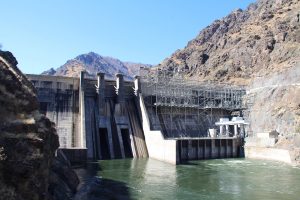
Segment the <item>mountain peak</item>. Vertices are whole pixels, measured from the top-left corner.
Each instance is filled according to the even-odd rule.
[[[114,78],[116,73],[122,73],[127,79],[131,79],[139,73],[140,67],[151,67],[151,65],[131,62],[123,62],[117,59],[112,57],[102,56],[94,52],[90,52],[88,53],[79,55],[73,59],[69,60],[63,65],[55,70],[52,68],[42,73],[44,75],[70,76],[71,77],[79,77],[81,71],[84,70],[87,72],[87,76],[94,78],[99,71],[105,73],[108,78]]]
[[[50,68],[49,70],[42,72],[42,75],[54,75],[56,72],[57,71],[53,69],[55,68]]]

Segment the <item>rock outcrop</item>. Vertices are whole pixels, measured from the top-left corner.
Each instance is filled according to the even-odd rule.
[[[13,55],[9,52],[0,52],[0,143],[2,150],[2,159],[0,162],[0,199],[12,199],[25,200],[30,199],[34,200],[43,199],[48,199],[48,178],[50,166],[53,159],[55,151],[59,145],[56,131],[52,122],[38,112],[38,104],[35,93],[35,89],[32,85],[16,66],[17,62]]]
[[[61,150],[58,150],[57,155],[54,159],[52,164],[49,176],[49,186],[48,190],[49,194],[52,198],[51,200],[72,200],[77,191],[77,187],[79,184],[79,179],[77,175],[73,170],[69,161],[66,157]]]
[[[253,78],[270,74],[293,66],[299,61],[300,49],[300,21],[299,23],[300,4],[298,0],[260,0],[256,3],[252,4],[245,10],[238,9],[222,19],[214,22],[209,26],[202,30],[196,38],[190,41],[184,49],[176,51],[171,57],[164,60],[159,66],[177,71],[187,71],[189,76],[207,80],[213,80],[241,84],[248,84]]]
[[[66,159],[60,151],[55,158],[55,152],[59,146],[58,137],[53,123],[38,111],[39,105],[36,96],[35,89],[31,83],[21,72],[16,66],[17,62],[13,55],[9,52],[0,51],[0,149],[0,200],[53,200],[72,199],[76,191],[79,181],[77,176]]]
[[[163,68],[176,72],[184,72],[190,79],[204,80],[208,80],[231,84],[242,85],[246,85],[248,89],[248,94],[247,98],[248,106],[248,112],[247,117],[251,124],[249,132],[254,133],[275,131],[280,133],[277,147],[290,150],[294,161],[299,163],[300,147],[300,142],[295,142],[300,134],[300,15],[300,0],[260,0],[252,4],[245,10],[238,9],[222,19],[214,22],[209,26],[202,30],[197,37],[189,42],[185,48],[176,52],[157,66]]]
[[[105,73],[108,78],[115,78],[115,73],[121,73],[128,79],[132,79],[136,75],[138,75],[140,67],[151,67],[151,65],[138,63],[128,62],[123,62],[115,58],[102,56],[93,52],[88,53],[80,55],[73,59],[69,60],[63,65],[55,70],[52,68],[42,73],[44,75],[68,76],[71,77],[79,77],[81,71],[84,70],[87,72],[87,76],[95,79],[97,72],[101,71]]]

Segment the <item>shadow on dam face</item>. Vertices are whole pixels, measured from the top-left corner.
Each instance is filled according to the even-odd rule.
[[[101,156],[102,159],[110,159],[109,144],[108,137],[108,133],[106,128],[100,128],[99,131],[100,140]]]
[[[132,158],[133,156],[132,152],[131,143],[129,132],[129,130],[127,129],[121,129],[121,132],[123,143],[125,155],[125,158]]]
[[[98,158],[101,158],[101,160],[106,160],[111,159],[110,152],[108,134],[107,128],[99,128],[100,147],[100,154],[102,155],[98,155]],[[131,142],[129,130],[124,128],[125,129],[121,129],[122,144],[124,148],[125,159],[126,158],[133,158],[133,154],[131,146]],[[118,145],[120,145],[115,143],[114,146]]]

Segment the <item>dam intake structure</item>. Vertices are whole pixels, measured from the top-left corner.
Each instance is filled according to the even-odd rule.
[[[182,74],[158,69],[141,68],[140,75],[135,77],[133,81],[124,80],[123,74],[116,74],[116,80],[107,80],[104,73],[97,73],[97,80],[86,78],[84,70],[78,78],[37,75],[27,75],[37,89],[40,106],[40,111],[56,123],[57,131],[59,135],[60,147],[74,163],[88,159],[95,160],[133,158],[153,158],[175,164],[190,160],[237,157],[242,155],[243,140],[247,123],[241,117],[247,107],[243,103],[243,98],[246,93],[244,87],[239,87],[186,80]]]

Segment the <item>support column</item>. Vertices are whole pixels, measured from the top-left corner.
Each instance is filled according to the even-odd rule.
[[[226,158],[228,158],[232,157],[232,152],[230,143],[230,139],[226,139]]]
[[[105,73],[103,73],[99,72],[98,74],[97,72],[97,87],[98,99],[99,115],[104,115],[105,99]]]
[[[117,128],[118,132],[118,137],[119,145],[121,152],[122,159],[123,158],[125,158],[125,153],[123,142],[122,135],[119,123],[126,123],[119,118],[125,115],[125,107],[124,88],[124,84],[123,75],[119,73],[117,73],[116,76],[116,86],[115,86],[117,97],[117,103],[115,108],[115,112],[114,115]],[[130,126],[128,122],[127,121],[128,126]]]
[[[188,157],[187,160],[192,160],[193,158],[192,159],[193,155],[192,142],[191,140],[186,141],[188,142],[187,147],[187,153]]]
[[[204,157],[204,140],[198,140],[198,159],[204,159],[205,155]]]
[[[124,82],[123,75],[119,73],[117,73],[116,76],[116,88],[115,86],[117,97],[118,95],[117,99],[118,103],[122,103],[125,102],[124,91]]]
[[[224,125],[220,125],[220,133],[219,137],[221,137],[225,134],[223,132],[224,130]]]
[[[236,123],[234,126],[234,136],[236,137],[238,134],[238,127]]]
[[[229,136],[229,125],[225,125],[226,131],[226,136]]]
[[[220,140],[220,158],[223,158],[227,156],[225,156],[226,152],[226,145],[225,147],[226,143],[225,140],[221,139]],[[225,145],[224,144],[225,141]]]
[[[97,149],[99,159],[102,159],[101,148],[101,139],[99,129],[101,127],[103,127],[103,121],[105,102],[105,78],[104,80],[105,74],[100,72],[98,73],[97,74],[97,78],[96,93],[98,94],[97,97],[98,111],[95,111],[96,127],[96,132],[95,141],[93,141],[96,145],[96,151]]]
[[[221,139],[217,140],[219,141],[218,144],[218,158],[221,158],[221,147],[222,143],[221,145]]]
[[[139,76],[135,76],[134,79],[134,92],[135,96],[138,96],[140,92],[141,89],[140,78]]]
[[[205,151],[205,157],[203,158],[208,159],[212,158],[211,157],[211,144],[210,140],[204,140],[205,144],[204,142],[204,149],[205,147],[204,153]]]
[[[237,157],[237,151],[238,143],[237,139],[233,139],[232,142],[232,157]]]
[[[217,158],[217,154],[216,141],[217,140],[213,139],[211,141],[211,158]]]
[[[176,165],[181,163],[181,153],[180,155],[181,149],[179,148],[181,148],[180,144],[180,140],[176,140]]]
[[[119,142],[120,145],[121,155],[122,158],[125,158],[124,144],[123,141],[122,134],[120,126],[117,126],[117,130]],[[128,130],[129,132],[129,129]]]
[[[130,128],[130,124],[128,127],[130,138],[131,144],[130,142],[133,156],[133,158],[139,158],[138,150],[135,144],[131,127]]]
[[[84,79],[85,71],[81,71],[80,74],[80,86],[79,90],[80,96],[80,124],[80,135],[78,135],[77,140],[77,147],[84,148],[86,148],[86,137],[85,120],[85,88]]]
[[[112,133],[111,122],[110,120],[106,120],[106,124],[108,137],[109,148],[110,154],[110,158],[113,159],[115,158],[115,155],[113,145]]]
[[[242,123],[240,126],[240,132],[241,130],[240,134],[241,138],[244,138],[245,136],[245,131],[244,126]]]

